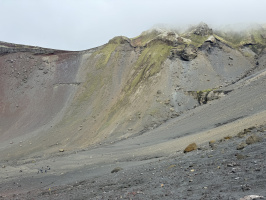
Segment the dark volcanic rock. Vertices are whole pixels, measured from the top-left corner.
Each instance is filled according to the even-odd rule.
[[[197,57],[197,50],[193,45],[189,45],[191,46],[186,47],[183,51],[181,55],[181,56],[184,60],[188,61],[192,60]]]
[[[122,170],[123,170],[123,168],[117,167],[115,168],[110,172],[112,173],[116,173]]]

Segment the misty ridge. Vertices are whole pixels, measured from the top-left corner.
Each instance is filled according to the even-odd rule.
[[[186,32],[189,32],[195,29],[198,25],[206,24],[210,27],[209,28],[213,29],[214,33],[223,33],[221,32],[228,34],[239,34],[237,35],[243,36],[249,32],[253,30],[264,29],[266,28],[266,23],[241,23],[229,24],[229,23],[217,25],[217,24],[201,22],[197,24],[185,24],[181,25],[167,24],[161,23],[153,25],[149,30],[153,30],[154,29],[168,31],[173,31],[179,34],[182,34]]]

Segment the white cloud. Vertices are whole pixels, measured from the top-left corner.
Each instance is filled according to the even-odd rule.
[[[0,40],[9,42],[27,44],[60,49],[77,50],[87,49],[104,44],[110,39],[117,35],[124,35],[130,37],[134,37],[155,24],[162,23],[178,25],[198,23],[203,21],[212,25],[217,26],[221,24],[246,23],[252,22],[265,23],[266,19],[266,12],[263,11],[266,6],[266,1],[262,0],[247,0],[243,1],[235,0],[188,0],[184,1],[176,0],[37,0],[0,0],[0,11],[1,23]]]

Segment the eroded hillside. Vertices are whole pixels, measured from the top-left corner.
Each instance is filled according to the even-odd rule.
[[[65,152],[82,149],[92,145],[102,143],[110,143],[136,135],[157,127],[168,119],[178,117],[188,110],[222,97],[231,91],[226,87],[257,71],[264,69],[266,65],[265,53],[266,39],[266,32],[264,28],[260,27],[242,32],[225,32],[212,30],[205,24],[201,24],[183,33],[158,29],[154,29],[143,32],[140,36],[131,39],[121,36],[113,38],[106,44],[97,48],[79,52],[70,52],[4,43],[0,43],[0,137],[3,159],[31,154],[33,156],[44,156],[63,148]]]

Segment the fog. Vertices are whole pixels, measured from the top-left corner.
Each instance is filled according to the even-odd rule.
[[[109,39],[115,36],[122,35],[129,37],[134,37],[157,24],[166,24],[177,27],[203,22],[207,23],[210,27],[216,28],[223,27],[227,24],[231,24],[235,28],[234,24],[244,24],[257,23],[261,24],[266,22],[266,0],[245,0],[241,1],[237,0],[161,0],[0,0],[0,15],[1,19],[0,32],[0,41],[39,46],[58,49],[71,50],[82,50],[92,48],[107,43]]]

